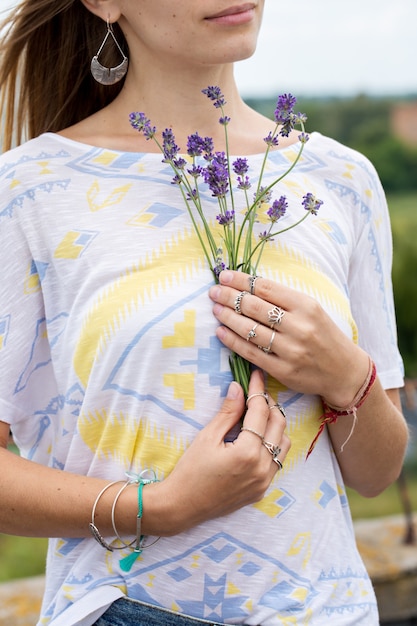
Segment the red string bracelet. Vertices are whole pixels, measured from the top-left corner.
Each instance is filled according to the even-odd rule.
[[[318,432],[310,446],[306,456],[306,460],[313,450],[319,437],[327,424],[335,423],[340,416],[353,415],[354,417],[352,428],[346,440],[341,447],[341,453],[351,437],[355,428],[357,419],[357,411],[367,398],[376,379],[376,367],[374,362],[369,357],[369,366],[366,378],[363,384],[355,396],[351,404],[347,407],[340,407],[332,405],[327,402],[322,398],[324,412],[320,418],[320,426]]]

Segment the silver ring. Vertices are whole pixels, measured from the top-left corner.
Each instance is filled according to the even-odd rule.
[[[267,347],[266,347],[259,345],[258,346],[259,349],[268,354],[272,352],[272,346],[276,333],[277,332],[273,331],[271,337],[270,341]]]
[[[247,291],[243,291],[237,295],[234,302],[234,311],[240,315],[242,314],[241,307],[241,303],[245,295],[249,294],[249,292]]]
[[[274,462],[278,465],[278,469],[279,471],[283,469],[283,465],[281,461],[280,461],[278,457],[274,457],[273,459],[273,463]]]
[[[250,293],[251,295],[255,295],[255,281],[261,276],[256,275],[252,275],[250,276],[249,277],[249,287]]]
[[[255,330],[259,324],[260,323],[255,323],[255,324],[251,330],[249,332],[246,338],[247,342],[248,341],[251,339],[256,337],[257,336]]]
[[[263,444],[264,439],[263,435],[262,435],[258,432],[253,429],[246,427],[242,427],[240,432],[245,431],[249,432],[255,435],[261,439],[261,440]]]
[[[280,411],[285,420],[286,420],[286,414],[284,409],[281,404],[275,403],[277,404],[269,405],[269,410],[276,408]]]
[[[282,321],[283,318],[285,314],[285,312],[282,308],[278,306],[274,306],[269,312],[268,310],[268,322],[269,324],[272,329],[275,324],[279,325]]]
[[[248,407],[249,400],[256,396],[260,396],[264,397],[265,400],[268,405],[269,405],[268,400],[268,394],[265,392],[258,392],[250,395],[248,397],[246,401],[246,406]]]
[[[262,443],[264,446],[270,453],[273,457],[273,459],[277,458],[281,451],[281,447],[274,445],[274,444],[263,439]]]

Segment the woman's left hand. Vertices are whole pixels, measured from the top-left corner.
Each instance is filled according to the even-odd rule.
[[[215,303],[213,310],[216,317],[222,325],[217,330],[217,337],[230,349],[264,370],[292,390],[304,393],[321,395],[328,402],[337,406],[348,406],[366,377],[369,365],[368,355],[340,330],[316,300],[309,296],[270,280],[259,277],[253,283],[253,277],[241,272],[227,270],[220,273],[220,284],[211,288],[210,296]]]

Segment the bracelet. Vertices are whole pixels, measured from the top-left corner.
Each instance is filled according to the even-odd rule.
[[[131,548],[135,543],[135,546],[130,554],[120,559],[119,564],[121,569],[126,572],[129,572],[136,560],[145,548],[151,547],[153,545],[160,539],[159,537],[151,544],[147,546],[144,545],[145,536],[141,532],[141,526],[143,514],[143,489],[145,485],[150,483],[159,482],[153,470],[144,470],[141,474],[133,476],[135,477],[129,481],[129,484],[136,483],[138,484],[138,509],[136,525],[136,538],[132,543],[128,544],[124,543],[124,547]],[[114,515],[114,511],[117,501],[117,495],[116,497],[112,513],[113,528],[118,538],[119,535],[115,526]],[[151,478],[144,477],[150,472]],[[123,491],[122,487],[118,495]]]
[[[115,549],[122,549],[112,546],[106,542],[95,524],[95,516],[96,508],[100,499],[105,492],[112,486],[122,481],[113,481],[104,487],[99,493],[94,503],[92,511],[92,519],[89,524],[89,528],[95,540],[103,547],[107,550],[111,552]]]
[[[320,418],[320,426],[318,432],[310,446],[306,456],[306,460],[313,450],[318,439],[323,431],[326,424],[335,423],[340,416],[353,415],[353,423],[349,435],[341,447],[340,451],[343,452],[344,448],[353,434],[357,420],[357,411],[367,398],[376,379],[377,375],[375,364],[369,356],[369,363],[368,372],[364,382],[355,396],[351,404],[346,407],[338,407],[327,402],[322,398],[324,412]]]
[[[133,553],[120,560],[121,568],[128,572],[136,559],[141,553],[143,549],[150,547],[159,540],[159,536],[151,545],[143,546],[144,537],[141,533],[141,525],[143,513],[143,508],[142,493],[144,485],[159,481],[153,471],[144,470],[141,474],[138,475],[127,473],[127,479],[117,493],[112,504],[111,515],[112,526],[115,535],[122,544],[121,546],[116,546],[106,541],[95,524],[95,515],[97,506],[99,501],[105,492],[111,487],[123,481],[114,481],[108,484],[101,490],[97,496],[92,509],[92,518],[89,527],[93,537],[102,547],[111,552],[128,548],[132,549]],[[125,542],[117,531],[115,520],[115,511],[118,501],[124,490],[132,484],[138,484],[138,509],[136,529],[136,537],[129,543]],[[150,472],[151,478],[144,477]]]
[[[123,549],[123,547],[129,548],[135,543],[136,539],[129,543],[126,543],[120,536],[116,528],[115,521],[115,509],[119,498],[125,489],[131,485],[136,483],[136,480],[128,479],[121,488],[116,495],[112,505],[111,514],[111,518],[113,530],[115,535],[123,545],[119,549]]]

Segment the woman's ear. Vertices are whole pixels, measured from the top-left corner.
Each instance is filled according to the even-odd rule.
[[[85,7],[89,11],[106,22],[115,23],[120,17],[121,13],[119,3],[117,0],[80,0]]]

